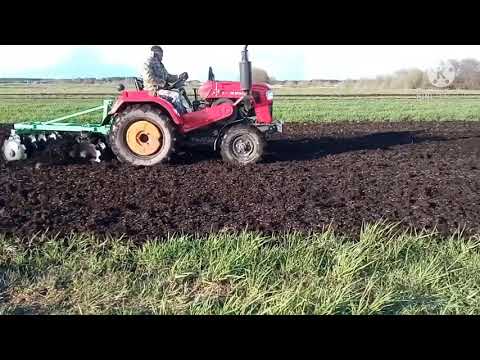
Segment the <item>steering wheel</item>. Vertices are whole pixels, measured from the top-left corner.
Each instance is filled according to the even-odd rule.
[[[159,86],[158,84],[158,88],[162,88],[167,90],[171,90],[176,88],[179,84],[186,81],[189,77],[187,73],[182,73],[174,83],[170,84],[162,79],[162,82]]]
[[[171,90],[176,88],[177,85],[185,81],[182,79],[178,79],[177,81],[171,84],[166,86],[167,90]]]

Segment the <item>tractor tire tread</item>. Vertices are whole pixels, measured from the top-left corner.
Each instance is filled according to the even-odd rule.
[[[158,109],[156,109],[150,105],[145,105],[137,104],[126,107],[118,117],[114,123],[108,140],[112,151],[117,158],[122,163],[127,163],[136,166],[153,166],[166,163],[170,161],[172,155],[175,151],[175,146],[177,141],[176,130],[171,121],[171,119]],[[170,139],[170,144],[167,150],[161,159],[155,160],[156,159],[143,160],[130,153],[123,142],[117,143],[117,139],[128,124],[136,121],[131,118],[144,119],[149,119],[161,126],[168,132]]]
[[[220,153],[222,158],[224,162],[230,165],[237,166],[242,166],[251,164],[255,164],[261,161],[263,157],[267,144],[265,137],[258,129],[251,125],[243,124],[238,124],[240,125],[235,125],[227,129],[223,135],[220,146]],[[256,135],[257,141],[255,152],[256,153],[253,159],[247,163],[242,163],[237,160],[230,151],[230,149],[228,145],[229,139],[237,134],[242,132],[246,132]]]

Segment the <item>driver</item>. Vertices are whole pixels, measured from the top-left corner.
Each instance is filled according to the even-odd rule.
[[[152,54],[148,59],[145,65],[144,80],[145,90],[146,90],[158,96],[164,97],[172,103],[180,114],[193,111],[192,110],[189,105],[179,92],[168,90],[168,85],[180,81],[184,81],[188,79],[188,74],[184,73],[179,76],[169,74],[162,62],[163,58],[163,49],[159,46],[154,46],[151,48]]]

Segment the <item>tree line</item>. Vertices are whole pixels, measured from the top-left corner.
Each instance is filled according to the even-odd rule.
[[[423,89],[434,88],[429,79],[427,72],[416,68],[399,70],[392,75],[378,76],[374,79],[347,80],[343,84],[344,87],[360,89]],[[454,66],[456,75],[455,80],[449,88],[463,90],[476,90],[480,89],[480,61],[471,58],[460,60],[448,60]]]

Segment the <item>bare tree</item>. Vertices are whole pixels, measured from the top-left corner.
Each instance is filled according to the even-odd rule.
[[[480,89],[480,62],[475,59],[464,59],[460,61],[451,61],[456,68],[457,75],[455,80],[456,87],[466,89]]]

